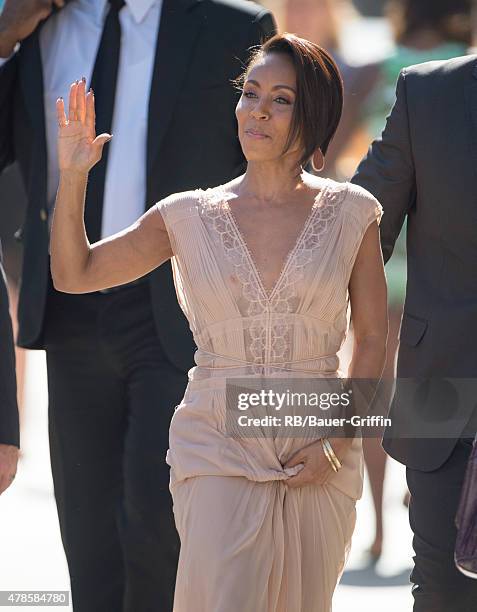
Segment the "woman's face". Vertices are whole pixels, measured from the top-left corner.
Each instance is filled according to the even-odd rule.
[[[236,108],[236,115],[238,123],[238,134],[244,155],[248,161],[271,161],[281,158],[287,142],[291,124],[296,96],[296,77],[294,68],[290,59],[282,54],[270,53],[259,59],[248,72],[240,99]],[[299,157],[299,147],[296,143],[285,155]]]

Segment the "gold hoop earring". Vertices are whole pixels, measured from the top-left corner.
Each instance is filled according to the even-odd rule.
[[[314,153],[311,159],[311,162],[312,168],[314,172],[320,172],[324,169],[325,165],[325,161],[323,153],[322,154],[321,149],[317,149]],[[319,167],[317,166],[318,158],[321,158],[321,166]]]

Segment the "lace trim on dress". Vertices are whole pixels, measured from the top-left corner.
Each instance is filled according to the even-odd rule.
[[[246,330],[245,346],[251,362],[257,364],[287,363],[291,361],[292,349],[292,327],[283,315],[288,315],[296,311],[296,284],[303,279],[306,266],[311,262],[314,253],[320,246],[336,216],[347,189],[347,185],[328,181],[315,199],[309,215],[295,244],[286,258],[280,274],[272,290],[268,293],[265,289],[256,265],[245,241],[233,217],[222,186],[199,191],[200,213],[203,219],[219,237],[225,255],[234,267],[242,286],[242,295],[247,305],[245,315],[252,318],[251,324]]]

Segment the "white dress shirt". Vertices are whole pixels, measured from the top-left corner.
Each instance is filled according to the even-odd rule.
[[[127,0],[119,15],[122,29],[121,49],[112,129],[113,139],[105,146],[110,147],[106,172],[101,236],[106,237],[122,230],[137,220],[145,211],[146,173],[146,147],[149,97],[158,27],[162,0]],[[47,20],[39,35],[43,69],[45,122],[48,162],[47,196],[49,209],[53,209],[59,178],[57,148],[58,124],[56,114],[56,98],[63,96],[67,112],[70,83],[86,76],[88,88],[91,81],[94,63],[108,9],[108,0],[74,0]]]

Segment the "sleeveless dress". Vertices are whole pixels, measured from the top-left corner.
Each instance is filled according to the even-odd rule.
[[[284,483],[302,467],[282,468],[288,459],[305,444],[298,438],[244,438],[228,436],[225,428],[226,380],[234,377],[301,378],[340,377],[338,352],[346,337],[348,322],[348,285],[355,258],[367,227],[382,216],[382,208],[374,197],[359,186],[315,177],[318,193],[304,226],[286,260],[273,289],[267,293],[252,257],[231,212],[223,186],[175,194],[156,204],[165,222],[174,255],[171,260],[178,302],[189,322],[197,347],[185,394],[171,421],[167,456],[175,521],[181,542],[173,612],[330,612],[332,594],[342,573],[350,547],[356,517],[355,504],[362,494],[363,466],[361,440],[356,437],[343,462],[343,467],[324,484],[291,489]]]

